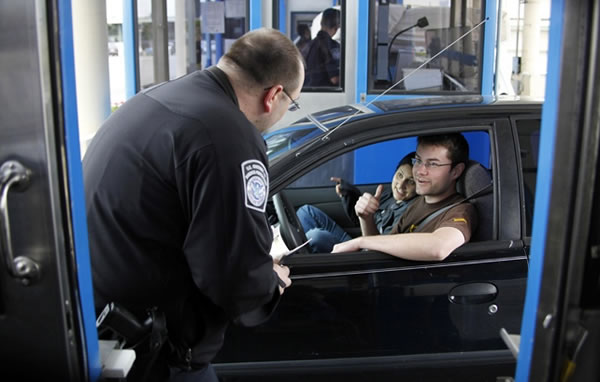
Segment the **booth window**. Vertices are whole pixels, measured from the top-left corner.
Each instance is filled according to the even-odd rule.
[[[139,82],[142,89],[167,80],[176,78],[199,69],[215,65],[218,60],[229,48],[234,41],[248,31],[248,0],[228,1],[209,1],[187,0],[181,2],[174,0],[137,0],[137,28],[138,62]]]
[[[416,0],[393,1],[380,0],[370,2],[369,39],[369,65],[368,88],[369,93],[379,93],[405,78],[390,93],[442,94],[450,92],[481,93],[482,52],[483,46],[483,27],[478,28],[416,72],[413,71],[448,46],[480,22],[485,14],[483,0],[458,1],[454,0],[440,1],[435,5],[423,5],[424,1]]]
[[[341,92],[344,88],[344,67],[345,5],[345,1],[315,0],[309,2],[302,0],[273,0],[273,27],[285,34],[294,42],[303,55],[305,63],[305,81],[301,92]]]

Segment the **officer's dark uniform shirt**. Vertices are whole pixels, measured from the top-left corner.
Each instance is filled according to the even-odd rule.
[[[305,81],[304,86],[336,86],[329,79],[340,75],[340,45],[337,41],[333,40],[327,32],[323,31],[319,31],[316,37],[310,42],[310,46],[305,57],[306,65]]]
[[[267,157],[263,138],[239,109],[234,91],[223,72],[214,67],[154,87],[135,96],[120,108],[105,122],[89,146],[83,162],[91,257],[96,309],[100,309],[113,300],[142,317],[147,308],[157,306],[166,312],[169,338],[186,352],[191,348],[191,366],[209,363],[220,348],[227,323],[232,319],[247,325],[255,325],[266,319],[279,298],[278,282],[269,252],[272,241],[271,230],[265,214],[268,191]]]

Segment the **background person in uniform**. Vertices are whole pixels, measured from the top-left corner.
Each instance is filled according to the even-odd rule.
[[[416,192],[420,195],[402,216],[399,223],[388,236],[363,236],[334,246],[333,252],[357,251],[364,248],[389,254],[401,258],[424,261],[444,259],[457,248],[470,240],[471,234],[477,227],[477,214],[474,206],[467,201],[461,202],[465,198],[456,192],[456,182],[464,170],[469,157],[468,141],[460,133],[418,137],[417,149],[414,160],[413,174],[416,185]],[[428,217],[437,211],[450,205],[455,205],[427,221]]]
[[[340,44],[332,38],[340,27],[340,11],[333,8],[329,8],[323,11],[321,22],[321,29],[311,42],[305,57],[306,63],[306,71],[305,86],[338,86],[340,75],[340,57],[341,53]]]
[[[412,163],[415,153],[413,152],[408,154],[398,163],[389,189],[384,190],[382,185],[378,186],[374,195],[366,192],[361,195],[360,190],[339,178],[334,177],[330,178],[336,182],[336,193],[341,197],[347,214],[350,219],[361,227],[361,234],[365,236],[370,235],[388,234],[399,221],[401,216],[412,203],[416,195],[414,179],[412,173]],[[337,223],[321,210],[311,205],[304,205],[298,209],[297,214],[306,235],[311,240],[309,244],[313,252],[318,253],[331,252],[333,245],[353,239]]]
[[[146,354],[144,344],[137,346],[138,355],[128,380],[172,380],[217,381],[210,363],[222,345],[225,330],[230,320],[245,325],[256,325],[267,319],[285,288],[291,284],[288,268],[274,263],[269,253],[272,242],[272,232],[265,213],[269,189],[268,162],[265,143],[260,133],[278,122],[299,95],[304,75],[301,55],[289,38],[275,30],[262,28],[248,33],[237,40],[216,66],[161,84],[136,95],[107,119],[94,138],[83,160],[95,303],[98,311],[110,302],[118,303],[143,321],[152,306],[165,313],[168,338],[155,362]]]
[[[294,42],[296,46],[305,58],[310,46],[311,38],[311,34],[310,27],[306,24],[298,24],[297,28],[297,32],[298,36]]]

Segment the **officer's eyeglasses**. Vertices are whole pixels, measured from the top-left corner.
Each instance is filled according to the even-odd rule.
[[[293,99],[285,89],[286,88],[282,88],[282,90],[291,101],[291,103],[288,108],[288,111],[295,111],[300,109],[300,106],[297,101]]]
[[[431,170],[431,169],[435,170],[441,167],[446,166],[451,166],[454,164],[452,163],[447,163],[427,162],[423,162],[421,159],[417,158],[412,158],[412,163],[414,167],[418,167],[425,166],[426,170]]]
[[[291,100],[291,103],[288,108],[288,111],[295,111],[301,109],[300,106],[297,101],[293,99],[285,89],[286,88],[282,88],[283,93]],[[268,88],[264,88],[264,90],[269,90],[272,88],[270,87],[266,87]]]

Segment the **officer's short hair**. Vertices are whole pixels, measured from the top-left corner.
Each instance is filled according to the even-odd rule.
[[[302,57],[300,52],[289,38],[277,30],[268,28],[262,28],[248,32],[234,42],[229,50],[223,57],[229,64],[233,64],[246,73],[249,80],[262,88],[280,84],[290,92],[300,87],[299,73],[303,70]]]
[[[417,140],[417,146],[440,146],[445,147],[448,151],[448,156],[453,165],[460,163],[466,164],[469,158],[469,146],[463,135],[459,133],[452,133],[450,134],[431,135],[425,136],[419,136]]]
[[[329,9],[324,10],[322,15],[321,22],[321,27],[334,28],[338,28],[340,25],[340,11],[336,9],[332,8],[327,8]]]

